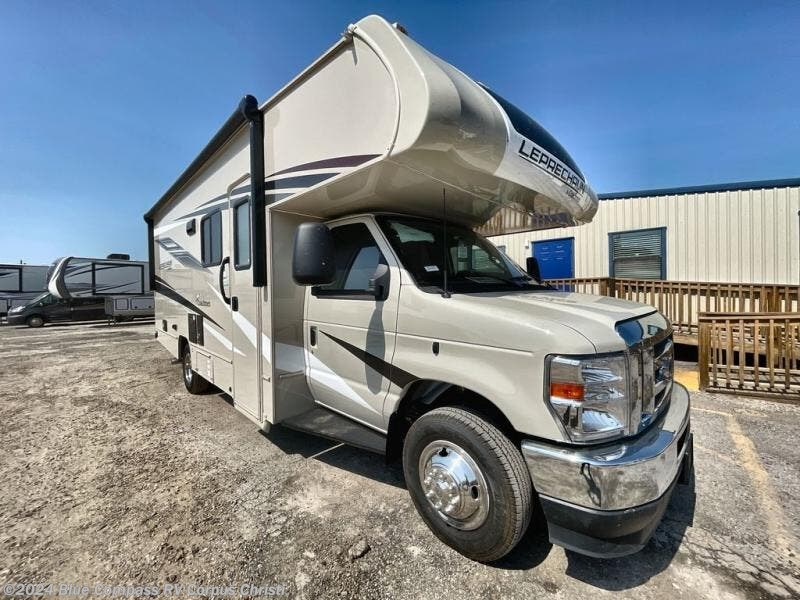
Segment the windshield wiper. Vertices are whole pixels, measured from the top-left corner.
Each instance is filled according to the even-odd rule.
[[[463,274],[465,278],[479,278],[484,277],[492,279],[507,284],[513,285],[519,287],[513,276],[511,279],[509,279],[498,276],[490,274],[473,272],[474,271],[466,271],[459,274]]]

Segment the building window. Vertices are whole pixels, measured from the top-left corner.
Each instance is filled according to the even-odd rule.
[[[234,266],[237,270],[249,268],[251,263],[250,256],[250,204],[248,199],[234,207]]]
[[[630,231],[609,233],[609,271],[611,277],[637,279],[666,279],[666,227]]]
[[[216,211],[202,219],[200,224],[201,234],[201,247],[202,263],[203,267],[220,265],[222,256],[222,230],[221,211]]]

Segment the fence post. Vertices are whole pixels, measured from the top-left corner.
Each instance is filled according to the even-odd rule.
[[[709,386],[710,350],[710,334],[709,323],[700,320],[699,325],[699,339],[698,358],[699,380],[699,388],[705,392]]]

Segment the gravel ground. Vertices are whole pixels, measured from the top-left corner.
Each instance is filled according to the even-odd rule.
[[[590,559],[547,544],[540,528],[533,527],[520,547],[500,564],[489,566],[468,561],[436,540],[417,516],[405,490],[400,466],[386,467],[381,457],[276,427],[266,435],[234,410],[222,394],[191,396],[183,389],[179,368],[152,338],[152,325],[81,324],[40,329],[0,327],[0,420],[4,436],[0,475],[0,582],[72,584],[149,585],[183,585],[182,596],[191,591],[219,596],[238,595],[241,584],[283,584],[287,597],[388,598],[741,598],[800,597],[800,507],[800,445],[797,440],[800,406],[693,393],[696,483],[679,489],[651,543],[637,556],[611,560]],[[189,585],[226,586],[230,589],[188,589]]]

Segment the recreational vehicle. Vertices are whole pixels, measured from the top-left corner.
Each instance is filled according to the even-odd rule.
[[[43,265],[5,264],[0,264],[0,318],[5,317],[11,308],[23,305],[47,289],[47,279],[48,267]]]
[[[483,235],[575,225],[591,221],[598,199],[570,155],[544,128],[497,93],[426,51],[401,28],[372,15],[352,24],[329,50],[263,105],[247,95],[216,135],[145,216],[156,302],[156,339],[181,362],[184,385],[193,394],[214,386],[231,396],[236,409],[262,428],[279,424],[380,452],[402,462],[407,488],[420,516],[439,539],[472,559],[491,562],[507,554],[521,539],[540,504],[552,542],[590,555],[618,556],[642,549],[658,523],[677,483],[690,477],[692,448],[688,392],[674,381],[671,324],[652,307],[611,298],[555,291],[537,279],[535,262],[524,270],[498,251]]]
[[[48,290],[54,297],[61,298],[95,297],[117,295],[127,296],[136,295],[144,295],[150,292],[149,263],[142,261],[131,261],[127,255],[112,254],[105,258],[64,257],[55,260],[48,274]]]
[[[47,291],[33,298],[25,304],[11,309],[8,315],[8,323],[12,325],[26,324],[30,327],[40,327],[48,323],[68,321],[84,321],[104,319],[109,316],[118,321],[138,317],[153,317],[153,298],[150,289],[149,262],[132,261],[125,255],[110,255],[106,259],[96,258],[64,257],[56,260],[47,271]],[[107,314],[108,300],[112,314]]]

